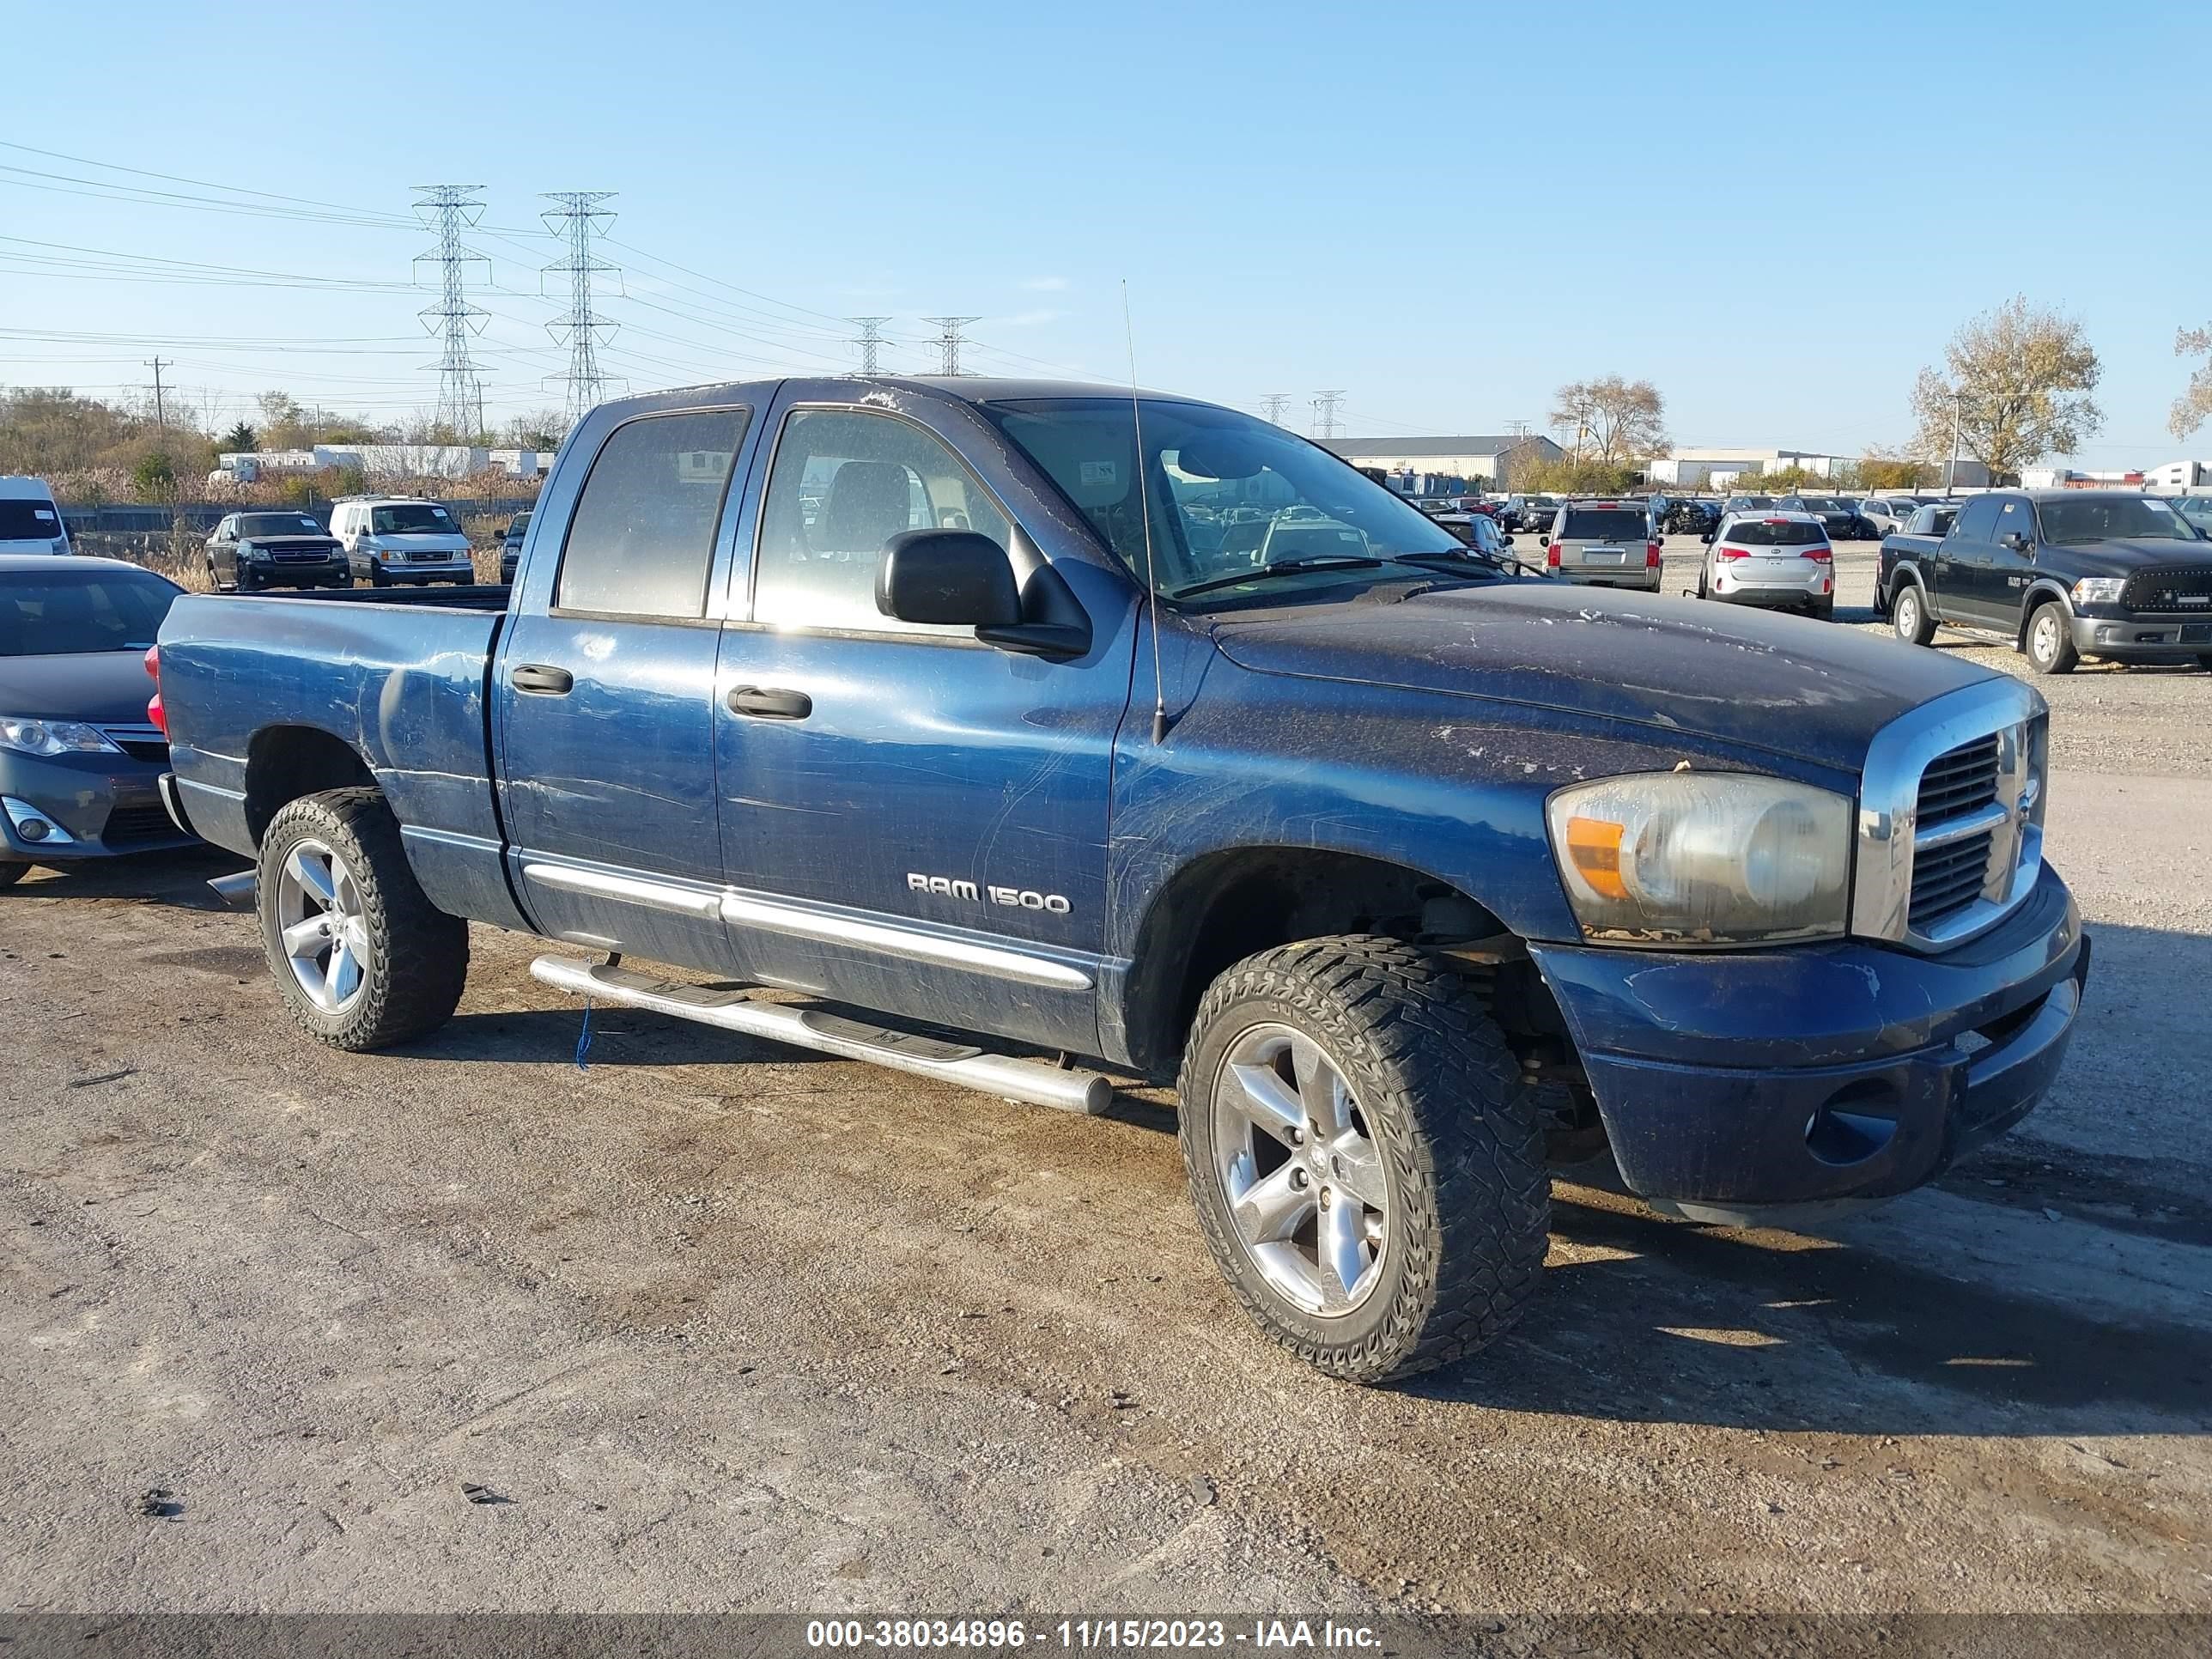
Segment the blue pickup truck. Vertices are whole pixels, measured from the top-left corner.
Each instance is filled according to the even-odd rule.
[[[1249,416],[1190,399],[1054,383],[860,378],[696,387],[602,406],[568,438],[530,523],[513,588],[178,601],[154,664],[173,757],[164,793],[192,832],[258,860],[257,906],[275,982],[307,1035],[354,1050],[422,1038],[455,1009],[474,921],[564,943],[532,971],[562,989],[1055,1106],[1103,1110],[1116,1074],[1174,1085],[1196,1218],[1234,1293],[1267,1333],[1328,1372],[1370,1382],[1445,1362],[1493,1338],[1534,1289],[1547,1246],[1547,1164],[1610,1152],[1627,1187],[1670,1212],[1721,1221],[1802,1217],[1910,1190],[2029,1110],[2062,1062],[2089,959],[2069,891],[2041,859],[2047,711],[2014,679],[1807,622],[1522,578],[1316,446]]]

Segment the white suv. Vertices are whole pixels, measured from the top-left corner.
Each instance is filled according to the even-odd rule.
[[[374,586],[450,582],[466,586],[475,580],[469,542],[453,511],[445,503],[414,498],[362,496],[343,499],[333,507],[330,533],[343,546],[352,576],[368,578]]]
[[[1701,538],[1707,546],[1698,579],[1697,597],[1753,605],[1799,608],[1818,620],[1833,619],[1833,549],[1824,520],[1811,512],[1774,509],[1727,513],[1716,530]]]

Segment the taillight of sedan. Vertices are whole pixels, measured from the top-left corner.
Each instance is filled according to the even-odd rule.
[[[155,690],[147,706],[149,721],[166,737],[167,733],[165,714],[159,688],[159,650],[156,645],[149,647],[144,655],[144,667],[149,677],[155,680]]]

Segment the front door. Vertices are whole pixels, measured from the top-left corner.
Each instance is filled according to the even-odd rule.
[[[973,529],[1012,550],[1018,572],[1034,570],[1042,556],[1018,522],[1021,507],[1046,518],[988,439],[971,442],[973,466],[955,449],[961,406],[928,403],[895,415],[827,386],[794,390],[758,500],[750,619],[725,629],[717,702],[724,861],[732,885],[726,908],[738,957],[763,977],[871,1008],[1087,1052],[1093,1048],[1106,914],[1105,868],[1112,745],[1129,696],[1134,607],[1126,586],[1092,566],[1070,569],[1092,624],[1091,651],[1072,662],[1012,654],[978,642],[970,629],[903,624],[875,610],[874,580],[885,539],[915,527]]]
[[[2026,591],[2035,573],[2036,522],[2033,505],[2026,496],[2004,496],[1998,509],[1988,565],[1984,567],[1979,596],[1989,625],[2009,629],[2017,625]]]
[[[726,957],[720,911],[723,878],[715,789],[715,676],[720,621],[708,605],[732,480],[745,450],[750,411],[735,407],[636,417],[616,426],[598,449],[568,517],[565,546],[541,545],[533,560],[558,565],[550,575],[533,566],[501,649],[495,698],[500,718],[501,802],[516,887],[539,930],[554,936],[711,970]]]

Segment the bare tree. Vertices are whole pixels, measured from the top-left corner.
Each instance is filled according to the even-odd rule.
[[[2178,357],[2204,354],[2208,360],[2195,370],[2182,395],[2175,400],[2170,410],[2168,428],[2177,440],[2186,440],[2212,416],[2212,325],[2203,328],[2178,330],[2174,349]]]
[[[1665,429],[1663,398],[1649,381],[1629,382],[1615,374],[1561,386],[1557,392],[1549,421],[1577,459],[1588,459],[1607,466],[1624,466],[1667,455],[1672,446]]]
[[[2023,467],[2051,453],[2070,453],[2103,425],[2103,414],[2090,395],[2100,380],[2101,366],[2080,321],[2017,296],[1961,326],[1947,346],[1943,368],[1923,368],[1911,393],[1918,428],[1914,446],[1921,455],[1940,459],[1951,454],[1954,430],[1959,447],[1986,465],[1993,479],[2016,477]]]

